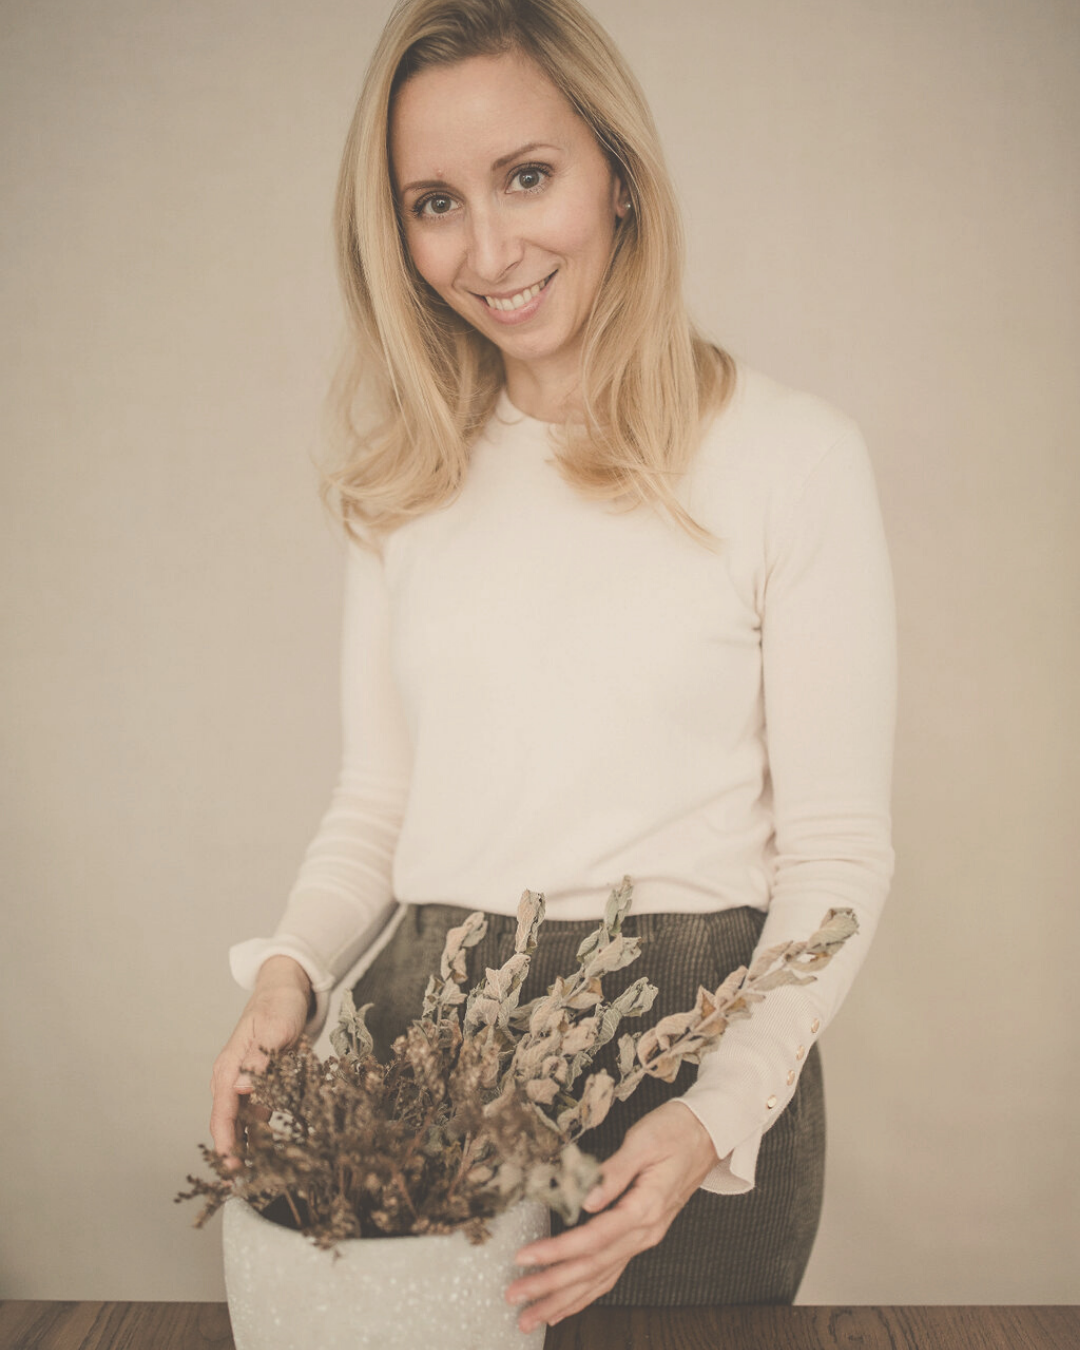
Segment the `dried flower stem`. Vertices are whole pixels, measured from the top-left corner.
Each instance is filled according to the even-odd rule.
[[[290,1191],[286,1189],[284,1195],[295,1221],[297,1229],[302,1229],[303,1225],[299,1212]]]

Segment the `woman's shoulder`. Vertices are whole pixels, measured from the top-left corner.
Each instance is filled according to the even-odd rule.
[[[709,423],[703,439],[703,449],[719,453],[733,463],[779,473],[784,476],[810,467],[837,442],[860,437],[857,421],[821,396],[787,385],[738,360],[735,367],[734,388],[729,399]]]
[[[741,362],[736,364],[735,386],[726,403],[707,425],[689,480],[687,502],[690,512],[719,535],[744,541],[750,558],[760,557],[778,522],[787,518],[817,466],[827,459],[834,447],[848,446],[848,453],[861,458],[867,454],[856,421],[824,398],[786,385]]]

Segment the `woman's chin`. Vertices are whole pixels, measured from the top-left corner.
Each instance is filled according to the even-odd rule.
[[[485,336],[500,350],[506,360],[527,364],[559,365],[575,358],[580,349],[580,336],[553,331],[554,324],[534,327],[530,326],[515,330],[483,331]]]

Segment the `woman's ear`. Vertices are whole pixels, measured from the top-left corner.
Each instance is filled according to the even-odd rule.
[[[621,175],[617,172],[612,175],[612,187],[614,208],[617,221],[622,221],[633,207],[630,193]]]

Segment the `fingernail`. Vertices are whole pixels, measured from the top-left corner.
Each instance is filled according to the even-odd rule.
[[[584,1208],[591,1210],[599,1206],[602,1199],[603,1193],[602,1188],[598,1186],[593,1189],[586,1198],[584,1202]]]

